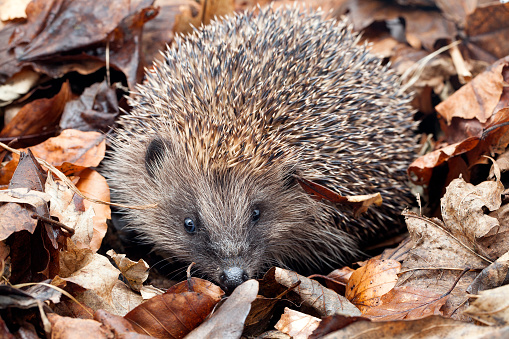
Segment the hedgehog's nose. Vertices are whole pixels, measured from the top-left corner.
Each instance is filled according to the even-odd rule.
[[[249,277],[245,270],[239,267],[230,267],[225,269],[220,276],[220,283],[226,288],[228,293],[232,293],[235,288],[241,284],[249,279]]]

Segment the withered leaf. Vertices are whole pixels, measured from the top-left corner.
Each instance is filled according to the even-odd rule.
[[[304,339],[308,338],[319,325],[321,320],[318,318],[287,308],[286,307],[284,312],[280,319],[275,326],[276,329],[291,336],[292,338],[297,339]]]
[[[72,129],[84,131],[101,131],[106,132],[114,123],[119,111],[117,96],[115,89],[107,84],[106,79],[103,82],[94,84],[86,89],[80,97],[67,103],[64,110],[59,124],[61,129]]]
[[[504,190],[503,184],[498,181],[485,181],[475,186],[460,179],[454,179],[447,188],[446,193],[441,200],[441,206],[443,220],[448,231],[457,239],[477,252],[484,256],[492,259],[493,261],[509,250],[509,231],[508,226],[501,225],[496,218],[485,214],[484,209],[491,211],[497,210],[501,205],[501,195]]]
[[[36,157],[44,159],[56,167],[66,175],[70,175],[81,171],[89,167],[96,167],[104,157],[106,147],[104,134],[97,132],[85,132],[74,130],[64,130],[59,136],[51,138],[31,148],[31,150]],[[8,170],[12,170],[19,158],[14,154],[12,160],[5,166],[9,169],[4,169],[3,174],[3,178],[9,178]]]
[[[471,119],[475,118],[484,124],[494,113],[495,108],[500,100],[504,84],[502,73],[503,68],[507,66],[507,62],[500,62],[477,76],[473,80],[462,87],[447,99],[436,106],[436,110],[445,118],[449,125],[454,117],[459,117],[465,119]]]
[[[509,15],[509,3],[492,3],[483,4],[479,6],[465,17],[465,32],[468,36],[467,42],[467,46],[472,57],[489,62],[492,62],[509,54],[509,45],[505,39],[509,33],[509,22],[507,19]]]
[[[357,321],[340,330],[323,337],[324,339],[341,338],[350,338],[354,339],[359,338],[367,339],[402,338],[475,338],[489,337],[504,336],[503,328],[499,327],[488,327],[475,325],[441,317],[442,316],[433,316],[411,321],[404,320],[387,322],[379,322]]]
[[[105,178],[95,170],[86,168],[79,173],[79,180],[76,186],[82,193],[89,197],[96,198],[108,202],[110,201],[110,193],[108,185]],[[109,205],[94,203],[87,200],[83,200],[84,209],[87,210],[92,207],[94,212],[93,221],[93,235],[90,243],[90,247],[93,251],[97,251],[100,247],[107,230],[107,220],[111,218],[111,209]],[[73,196],[75,200],[82,199],[76,195]]]
[[[474,149],[478,144],[480,142],[479,137],[471,137],[461,142],[441,148],[418,158],[408,167],[407,171],[412,182],[419,185],[425,185],[430,182],[434,168],[444,163],[454,156],[460,155]]]
[[[509,285],[503,286],[488,290],[480,291],[479,294],[473,302],[471,302],[468,308],[464,312],[476,320],[486,325],[493,326],[499,325],[506,326],[509,324]]]
[[[133,326],[138,333],[149,335],[158,338],[166,338],[168,337],[179,338],[183,337],[203,322],[208,315],[213,309],[218,302],[207,294],[196,292],[183,292],[181,293],[167,293],[154,297],[140,305],[124,316]]]
[[[53,338],[70,338],[83,339],[87,338],[106,339],[111,338],[112,334],[104,330],[101,323],[97,321],[89,319],[78,319],[67,317],[63,317],[54,313],[47,314],[47,316],[51,324],[51,334]]]
[[[198,278],[192,277],[184,281],[178,283],[170,287],[165,293],[173,293],[194,292],[208,295],[210,297],[218,303],[224,295],[224,291],[222,291],[220,287],[209,281]]]
[[[69,82],[65,82],[62,86],[58,94],[53,97],[48,99],[44,98],[35,100],[30,103],[25,105],[8,124],[4,127],[0,133],[0,137],[14,137],[39,134],[47,129],[54,130],[67,102],[70,99],[71,93]]]
[[[190,339],[213,338],[239,338],[243,332],[244,326],[244,322],[251,309],[251,304],[255,299],[257,295],[259,282],[251,279],[239,285],[214,314],[206,321],[185,337]]]
[[[354,271],[351,276],[346,287],[345,297],[360,309],[363,315],[372,308],[380,305],[382,296],[390,291],[395,285],[398,278],[398,274],[401,266],[400,263],[394,260],[385,260],[369,259],[367,264]]]
[[[288,288],[295,287],[292,292],[297,293],[305,306],[311,308],[317,313],[323,316],[335,314],[341,314],[351,316],[358,316],[362,313],[344,297],[321,285],[318,282],[300,275],[292,271],[279,268],[273,268],[266,273],[264,280],[271,276],[278,283]]]
[[[509,252],[507,252],[499,258],[493,263],[488,266],[482,270],[467,289],[467,292],[471,294],[478,294],[479,291],[486,290],[505,285],[509,283],[508,278],[509,280],[508,272],[509,274]]]
[[[506,235],[496,219],[484,214],[484,208],[493,209],[500,204],[500,183],[494,182],[485,182],[475,186],[466,183],[461,179],[455,179],[448,188],[446,194],[442,200],[442,208],[444,215],[444,222],[407,213],[407,224],[412,241],[414,245],[402,265],[402,270],[409,271],[400,275],[400,280],[404,282],[399,286],[409,286],[442,295],[453,288],[450,297],[442,309],[446,316],[451,315],[458,319],[465,319],[461,311],[467,298],[464,292],[472,282],[477,274],[474,270],[462,274],[462,270],[467,269],[481,270],[495,260],[499,253],[504,253],[508,251],[507,246]],[[486,231],[488,236],[492,235],[491,239],[485,241]],[[496,246],[490,247],[491,243]]]
[[[333,203],[348,206],[352,208],[355,216],[356,217],[367,211],[370,206],[373,205],[380,206],[382,203],[382,198],[380,193],[375,193],[366,195],[348,196],[343,196],[324,186],[303,178],[296,178],[300,185],[310,196],[319,201],[323,199]]]
[[[143,24],[157,14],[157,10],[152,7],[153,0],[143,0],[133,3],[127,0],[122,1],[108,0],[100,6],[92,6],[86,1],[56,0],[49,1],[43,0],[34,0],[27,7],[27,22],[19,27],[13,34],[9,47],[15,50],[16,57],[26,65],[30,65],[35,69],[52,77],[57,78],[62,76],[71,71],[77,71],[83,74],[89,74],[105,66],[107,44],[109,48],[110,65],[115,68],[120,69],[126,74],[130,87],[141,80],[143,69],[138,51]]]
[[[394,288],[380,298],[380,304],[374,307],[367,309],[363,316],[376,321],[402,320],[405,319],[410,320],[423,318],[432,315],[442,315],[441,308],[447,300],[450,295],[442,295],[429,290],[420,289],[409,286],[403,286]]]
[[[117,254],[114,250],[110,249],[106,254],[112,258],[115,262],[117,266],[120,270],[122,274],[127,280],[130,286],[135,290],[139,291],[141,288],[144,281],[148,278],[149,274],[149,267],[147,263],[142,259],[137,262],[131,260],[127,258],[125,254]]]

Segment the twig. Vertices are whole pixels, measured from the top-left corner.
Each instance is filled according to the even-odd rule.
[[[65,230],[72,235],[74,235],[75,231],[74,229],[60,222],[47,217],[42,216],[35,213],[30,216],[34,219],[37,219],[56,227],[59,227]]]

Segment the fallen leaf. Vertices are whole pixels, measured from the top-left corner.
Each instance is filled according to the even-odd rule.
[[[400,263],[394,260],[380,260],[372,259],[364,266],[357,269],[351,276],[346,287],[345,297],[356,306],[360,309],[361,313],[364,314],[372,308],[380,305],[382,296],[392,290],[396,283],[401,266]]]
[[[447,300],[450,295],[441,295],[429,290],[419,289],[408,286],[396,287],[381,297],[379,304],[367,309],[363,316],[374,321],[413,320],[423,318],[432,315],[443,315],[441,308]]]
[[[75,284],[87,290],[85,293],[94,294],[89,297],[94,298],[96,296],[105,303],[113,307],[113,301],[112,292],[117,282],[120,271],[113,266],[106,257],[101,255],[92,253],[90,249],[81,249],[77,247],[72,240],[68,239],[67,244],[67,250],[61,253],[60,271],[60,275],[59,279]],[[85,301],[85,303],[93,309],[98,306],[92,303]]]
[[[407,172],[413,183],[419,185],[425,185],[429,184],[433,173],[433,169],[446,162],[453,157],[459,155],[463,154],[475,148],[479,142],[479,137],[472,137],[458,143],[441,148],[418,158],[408,167]]]
[[[509,227],[500,224],[496,218],[486,215],[484,209],[491,211],[497,210],[501,205],[501,195],[504,190],[503,184],[498,181],[486,181],[476,185],[468,183],[461,179],[454,179],[447,188],[446,193],[441,201],[442,216],[448,231],[458,240],[470,248],[475,249],[476,252],[495,261],[496,259],[509,250]]]
[[[0,202],[5,203],[13,203],[9,205],[4,204],[0,206],[0,223],[2,226],[0,229],[0,241],[8,238],[13,233],[25,230],[33,234],[38,223],[37,219],[31,217],[31,213],[38,213],[35,211],[45,209],[51,197],[46,193],[38,191],[29,190],[26,188],[17,188],[0,191]],[[25,205],[29,205],[34,208],[30,210],[27,210]]]
[[[479,291],[491,289],[508,283],[509,263],[509,252],[507,252],[499,258],[493,263],[488,266],[481,271],[467,289],[467,292],[471,294],[478,294]]]
[[[126,0],[120,1],[107,0],[101,7],[91,6],[88,2],[64,0],[34,0],[26,8],[27,18],[26,23],[20,24],[9,41],[9,47],[15,51],[17,59],[39,71],[55,78],[63,77],[68,72],[77,71],[83,74],[90,74],[105,66],[106,60],[106,45],[109,45],[108,54],[110,66],[123,71],[131,88],[142,79],[143,69],[138,52],[143,24],[157,15],[157,10],[151,6],[153,0],[143,0],[132,3]]]
[[[259,283],[255,280],[249,280],[236,287],[232,293],[213,315],[202,324],[187,335],[186,338],[190,339],[213,338],[239,338],[243,332],[244,326],[244,322],[251,309],[251,304],[255,299],[257,295]]]
[[[276,329],[291,336],[292,338],[297,339],[307,339],[319,325],[321,320],[318,318],[287,308],[285,308],[284,312],[280,319],[275,326]]]
[[[341,314],[351,316],[358,316],[362,314],[357,308],[344,297],[321,285],[316,281],[307,278],[292,271],[279,268],[273,268],[266,273],[264,280],[269,279],[270,276],[278,283],[288,288],[293,287],[298,284],[298,286],[294,288],[292,292],[298,294],[304,306],[309,307],[322,316],[337,314]]]
[[[475,300],[471,302],[467,309],[465,309],[464,313],[481,323],[490,326],[507,326],[509,323],[509,285],[503,286],[488,290],[480,291],[478,296],[476,296]]]
[[[407,225],[413,245],[402,265],[403,272],[400,276],[398,286],[408,286],[442,295],[454,287],[443,309],[445,317],[451,315],[458,319],[466,319],[461,312],[465,302],[468,298],[464,292],[478,274],[472,270],[462,275],[464,269],[482,270],[500,255],[508,251],[504,231],[497,236],[497,231],[501,229],[497,220],[484,214],[483,209],[495,209],[500,203],[500,195],[503,189],[498,182],[485,182],[476,186],[466,183],[461,179],[455,179],[448,188],[446,194],[442,200],[442,209],[444,213],[444,222],[406,213]],[[484,238],[488,229],[488,235],[494,232],[490,241],[498,243],[498,248],[490,248],[490,243]]]
[[[42,132],[46,129],[54,129],[64,109],[65,105],[70,98],[71,93],[70,84],[67,82],[62,85],[59,93],[53,97],[48,99],[45,98],[32,101],[31,103],[25,105],[7,125],[6,124],[0,133],[0,137],[8,137],[12,138],[21,136],[32,135],[36,135]]]
[[[465,119],[471,119],[475,118],[484,124],[495,112],[495,108],[500,100],[504,84],[502,73],[503,68],[507,66],[505,62],[500,62],[474,78],[473,80],[462,87],[447,99],[436,106],[437,112],[446,119],[447,123],[450,124],[453,117],[459,117]]]
[[[96,171],[88,168],[79,173],[79,180],[76,186],[80,191],[88,197],[97,199],[108,202],[110,201],[110,191],[106,179]],[[97,251],[100,247],[103,239],[107,231],[107,220],[111,218],[111,209],[109,205],[94,203],[87,200],[83,200],[84,207],[87,209],[93,208],[94,213],[93,220],[93,234],[90,243],[90,247],[93,251]]]
[[[335,204],[339,204],[352,207],[355,217],[357,217],[368,210],[371,205],[381,206],[382,202],[382,198],[380,193],[375,193],[366,195],[348,196],[343,196],[335,192],[324,186],[303,178],[297,178],[297,180],[306,193],[318,201],[323,200],[327,200]]]
[[[29,92],[29,90],[35,86],[40,77],[38,73],[28,69],[23,69],[21,72],[17,73],[13,76],[6,82],[0,81],[0,98],[0,102],[11,102],[17,99],[23,95]],[[8,123],[11,119],[8,120],[4,118],[4,123]]]
[[[94,214],[93,208],[83,209],[83,201],[80,197],[76,197],[74,192],[70,188],[58,181],[54,181],[51,175],[49,176],[46,185],[46,191],[51,197],[50,212],[52,216],[58,217],[59,221],[73,230],[75,231],[70,238],[78,249],[89,249],[93,234],[93,223],[92,218]]]
[[[149,335],[158,338],[182,338],[203,322],[216,305],[218,301],[206,294],[195,292],[184,292],[180,293],[167,293],[155,297],[143,303],[125,315],[125,319],[128,319],[138,333]]]
[[[407,321],[376,322],[358,321],[338,331],[333,332],[328,335],[321,337],[324,339],[341,338],[358,339],[356,338],[371,339],[377,339],[410,338],[414,339],[435,338],[448,338],[452,339],[459,338],[494,338],[498,335],[502,338],[507,332],[507,328],[479,326],[472,324],[444,318],[440,316],[432,316],[423,319]]]
[[[51,337],[57,339],[64,339],[68,338],[83,339],[87,338],[106,339],[111,338],[111,334],[104,330],[101,323],[97,321],[88,319],[78,319],[60,316],[54,313],[48,314],[48,318],[51,323]]]
[[[91,86],[86,88],[79,98],[68,102],[65,107],[61,117],[59,125],[62,130],[68,129],[72,129],[84,131],[100,131],[107,132],[110,127],[114,125],[115,119],[119,113],[119,106],[116,92],[113,86],[110,87],[105,80],[100,83],[96,83]]]
[[[106,254],[112,258],[115,262],[122,274],[127,280],[132,288],[137,291],[140,291],[144,281],[148,278],[149,274],[149,267],[147,263],[141,258],[137,263],[127,258],[125,254],[117,254],[114,250],[110,249]]]
[[[509,23],[507,19],[509,12],[509,4],[501,2],[499,3],[490,2],[483,4],[479,1],[479,6],[473,11],[468,14],[465,19],[465,32],[468,37],[465,42],[471,56],[476,59],[492,62],[509,54],[509,44],[505,43],[504,39],[509,33]]]

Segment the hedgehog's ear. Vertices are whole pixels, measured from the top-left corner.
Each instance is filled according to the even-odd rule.
[[[156,137],[150,142],[147,148],[145,156],[145,166],[148,173],[151,177],[155,177],[155,172],[157,168],[161,163],[165,155],[168,151],[169,147],[169,142],[158,137]]]

